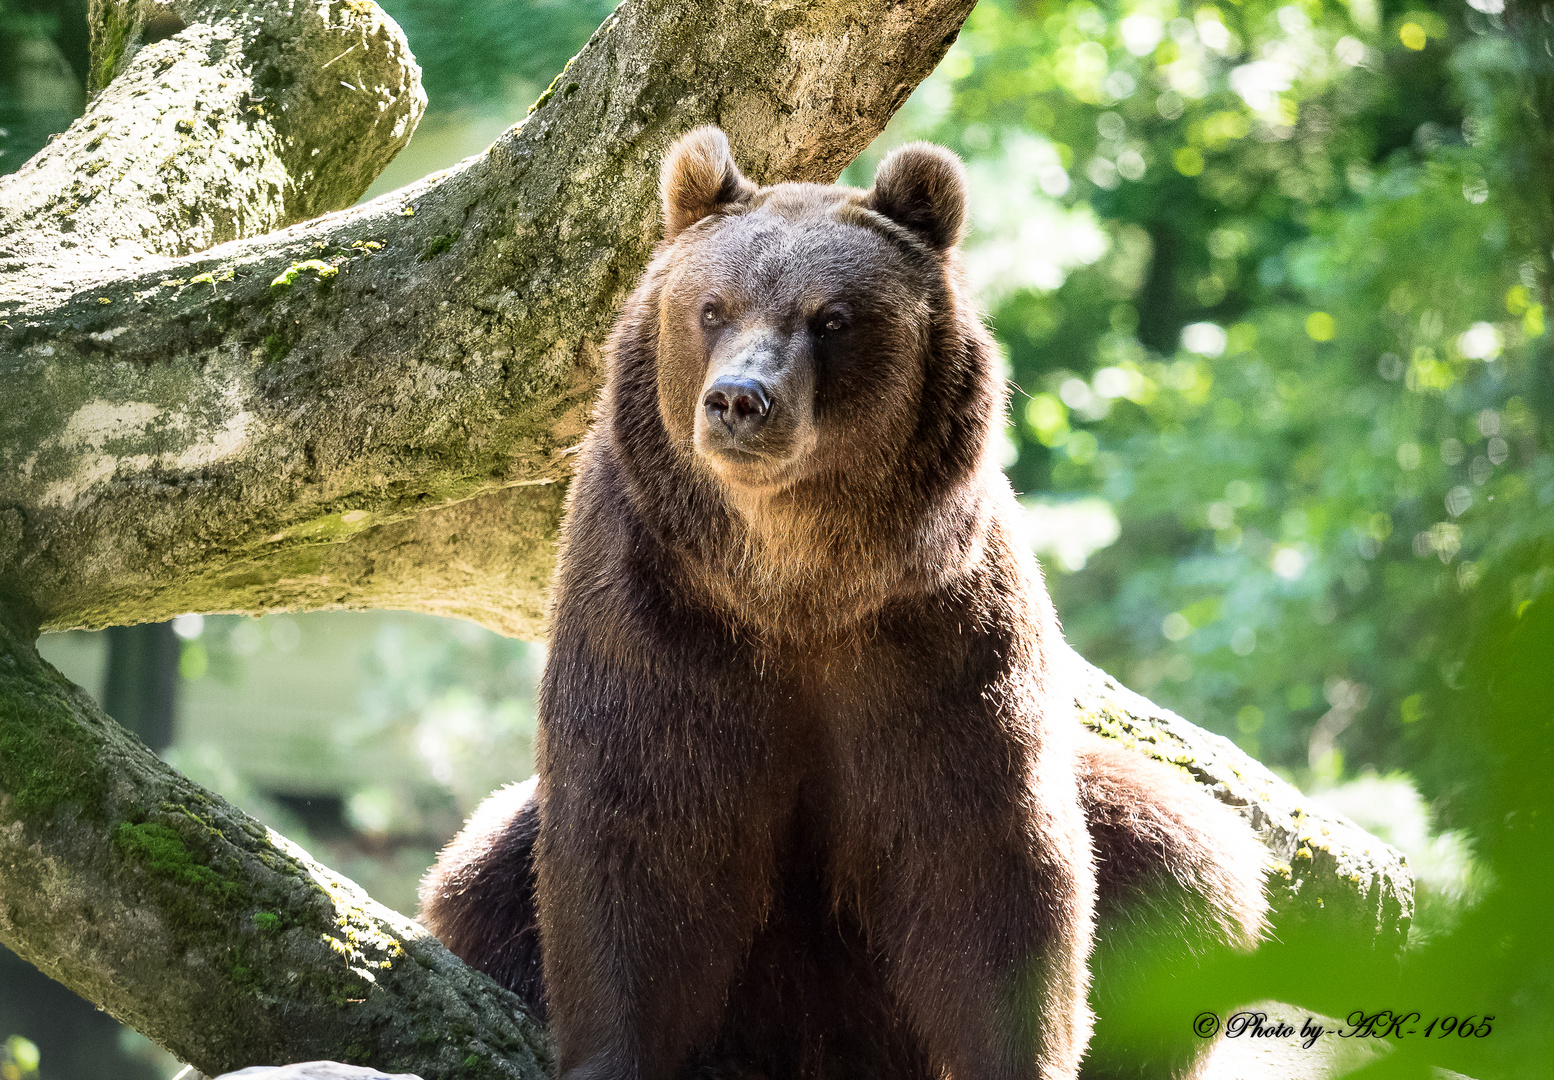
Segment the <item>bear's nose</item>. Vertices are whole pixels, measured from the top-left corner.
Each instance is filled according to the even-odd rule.
[[[770,397],[760,383],[751,379],[717,381],[707,392],[703,402],[710,422],[723,424],[737,440],[753,436],[765,422],[771,410]]]

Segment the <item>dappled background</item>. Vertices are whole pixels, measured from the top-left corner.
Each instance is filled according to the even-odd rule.
[[[966,159],[974,194],[967,264],[1005,357],[1012,396],[1003,456],[1069,637],[1084,655],[1138,691],[1215,731],[1408,852],[1422,892],[1413,938],[1419,957],[1455,955],[1476,899],[1541,857],[1498,836],[1504,822],[1536,818],[1505,762],[1540,763],[1547,752],[1548,696],[1485,704],[1497,650],[1554,583],[1545,537],[1554,521],[1554,391],[1544,313],[1551,232],[1548,136],[1527,103],[1531,74],[1497,0],[1414,2],[981,1],[950,54],[844,180],[864,185],[889,147],[919,137],[950,145]],[[293,837],[394,908],[413,911],[415,879],[483,793],[529,773],[534,687],[544,651],[462,623],[396,612],[186,617],[164,627],[46,636],[42,652],[187,773]],[[431,107],[408,148],[373,187],[369,198],[479,151],[523,113],[611,6],[538,0],[384,0],[422,62]],[[83,109],[84,3],[0,0],[0,172],[13,170]],[[154,1047],[87,1008],[79,1016],[9,955],[0,966],[0,1033],[24,1036],[0,1052],[0,1076],[151,1078],[174,1068]],[[1520,678],[1552,657],[1522,637]],[[1515,995],[1516,972],[1482,993]]]

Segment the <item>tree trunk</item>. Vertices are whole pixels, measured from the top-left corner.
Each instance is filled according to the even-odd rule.
[[[516,127],[480,156],[366,205],[345,210],[408,138],[424,105],[417,68],[396,25],[366,0],[263,0],[235,9],[214,0],[92,0],[94,99],[82,119],[0,186],[0,900],[0,941],[209,1074],[256,1063],[330,1057],[427,1077],[539,1076],[549,1059],[543,1035],[508,994],[280,837],[169,769],[36,656],[36,631],[157,621],[185,612],[395,607],[466,617],[507,634],[538,636],[570,460],[598,386],[603,338],[657,238],[657,162],[672,139],[701,122],[722,125],[752,178],[830,181],[871,140],[953,41],[970,0],[795,0],[789,4],[625,0]],[[1396,946],[1410,910],[1408,878],[1395,852],[1304,805],[1298,794],[1229,746],[1131,696],[1085,665],[1079,685],[1087,722],[1180,766],[1248,813],[1286,863],[1278,902],[1287,912],[1351,921],[1363,939]]]

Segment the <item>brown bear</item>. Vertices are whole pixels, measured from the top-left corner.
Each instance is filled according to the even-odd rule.
[[[950,152],[920,143],[891,153],[869,189],[787,183],[758,188],[738,171],[722,132],[703,127],[676,143],[662,169],[664,239],[611,336],[606,386],[569,495],[540,702],[537,783],[493,795],[439,859],[423,886],[423,921],[458,954],[518,991],[549,1020],[565,1080],[658,1079],[697,1072],[768,1077],[1074,1078],[1092,1033],[1089,960],[1096,934],[1137,933],[1182,951],[1253,944],[1264,926],[1260,848],[1243,821],[1164,767],[1080,732],[1061,678],[1062,641],[1038,570],[1012,528],[1017,507],[990,445],[1006,408],[991,339],[969,297],[956,251],[967,211],[963,168]],[[1190,1070],[1192,1054],[1149,1046],[1150,1067]],[[1125,1072],[1132,1063],[1114,1055],[1089,1072]]]

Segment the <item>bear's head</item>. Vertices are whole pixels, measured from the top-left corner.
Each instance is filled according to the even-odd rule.
[[[922,143],[899,148],[881,162],[870,190],[800,183],[759,187],[741,175],[721,130],[703,127],[677,141],[662,166],[664,240],[617,328],[604,405],[613,443],[626,467],[638,508],[663,541],[689,552],[712,580],[772,610],[791,608],[794,591],[821,588],[881,596],[902,575],[935,575],[975,544],[990,433],[1004,411],[990,340],[967,294],[956,251],[967,214],[963,166],[949,151]]]

